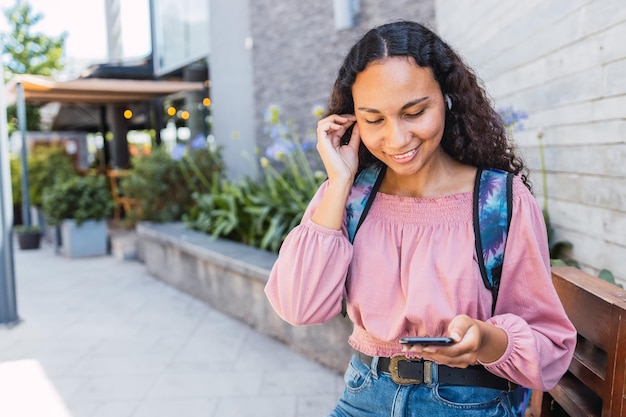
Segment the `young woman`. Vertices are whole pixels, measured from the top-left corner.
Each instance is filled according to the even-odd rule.
[[[542,214],[530,190],[524,163],[508,140],[503,123],[474,74],[442,39],[424,26],[414,22],[398,21],[369,30],[352,48],[341,67],[330,98],[328,114],[317,124],[318,149],[329,177],[311,201],[300,225],[290,232],[283,245],[265,290],[271,305],[282,318],[293,325],[321,324],[340,313],[343,297],[347,295],[347,312],[355,327],[348,343],[356,350],[345,374],[346,390],[331,416],[514,416],[515,405],[512,396],[516,385],[549,391],[566,371],[575,348],[576,332],[564,312],[551,281],[546,231]],[[484,286],[476,255],[472,213],[472,198],[477,168],[494,168],[514,173],[512,214],[498,298],[492,315],[492,293]],[[346,235],[346,202],[357,173],[373,163],[385,164],[384,178],[353,244]],[[405,336],[444,336],[452,339],[452,345],[403,345],[398,341]]]

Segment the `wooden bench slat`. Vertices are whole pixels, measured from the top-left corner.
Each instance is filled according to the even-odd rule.
[[[550,396],[559,403],[559,404],[571,417],[585,417],[600,416],[602,405],[602,400],[588,389],[578,380],[570,374],[566,374],[559,383],[556,388],[550,391]]]
[[[582,381],[585,381],[589,388],[597,395],[602,396],[603,391],[605,386],[606,374],[607,354],[585,339],[579,336],[573,359],[570,365],[569,370],[575,377]]]
[[[568,371],[558,384],[546,397],[557,402],[571,417],[623,417],[626,413],[626,291],[578,269],[570,267],[552,267],[552,280],[568,316],[576,328],[579,336],[576,350]],[[536,403],[543,416],[550,416],[549,406]]]
[[[605,351],[608,351],[612,309],[612,304],[604,301],[599,295],[587,291],[586,287],[581,287],[572,282],[565,280],[553,278],[553,282],[562,303],[571,321],[577,329],[579,334]]]

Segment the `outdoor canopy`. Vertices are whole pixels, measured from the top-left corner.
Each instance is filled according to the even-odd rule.
[[[17,99],[17,84],[22,83],[25,101],[34,104],[43,104],[52,102],[69,103],[102,104],[128,103],[145,101],[177,93],[181,93],[189,91],[201,91],[204,87],[204,83],[198,82],[155,80],[141,80],[97,78],[82,78],[65,81],[57,81],[50,77],[22,74],[14,77],[7,85],[7,104],[15,104]]]

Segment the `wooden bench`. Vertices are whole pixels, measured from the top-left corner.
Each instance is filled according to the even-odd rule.
[[[575,353],[568,371],[553,390],[548,393],[534,393],[531,405],[532,415],[550,416],[561,415],[552,411],[555,403],[571,417],[615,417],[626,416],[626,291],[616,286],[573,267],[552,267],[553,282],[566,311],[578,332],[578,341]]]

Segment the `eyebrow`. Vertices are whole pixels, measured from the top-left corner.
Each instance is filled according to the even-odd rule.
[[[429,99],[428,95],[425,97],[419,98],[411,101],[407,103],[402,106],[401,110],[405,110],[413,106]],[[372,113],[380,113],[380,111],[376,109],[372,108],[364,107],[359,107],[358,110],[361,111]]]

